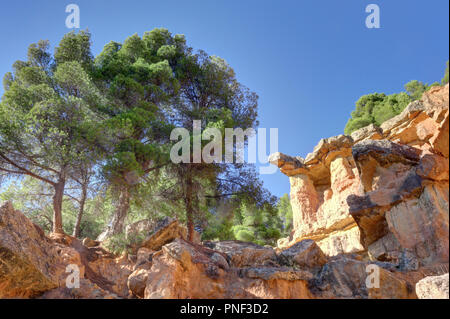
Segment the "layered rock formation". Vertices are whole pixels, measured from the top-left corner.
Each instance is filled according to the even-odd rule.
[[[416,297],[407,278],[400,278],[386,269],[369,262],[347,256],[327,257],[313,240],[304,240],[283,251],[250,243],[236,241],[206,242],[202,245],[184,240],[172,222],[165,222],[151,234],[134,255],[113,256],[99,246],[88,247],[75,238],[66,235],[46,236],[21,213],[13,209],[11,203],[4,203],[0,210],[0,262],[0,298],[63,298],[67,299],[90,298],[147,298],[151,299],[168,298],[326,298],[408,298]],[[66,282],[70,277],[67,266],[75,266],[80,270],[78,287],[69,287]],[[367,285],[368,266],[377,266],[379,284],[372,287]],[[148,242],[161,244],[147,247]],[[171,237],[169,242],[158,240]],[[90,246],[92,241],[83,241]]]
[[[280,153],[271,154],[269,161],[289,177],[291,186],[291,201],[294,218],[294,229],[290,237],[279,241],[279,247],[285,249],[304,239],[314,239],[327,256],[356,253],[363,259],[391,265],[394,270],[403,272],[400,276],[409,278],[412,285],[425,275],[422,269],[435,268],[442,269],[440,273],[448,272],[449,248],[449,161],[448,157],[449,121],[449,85],[442,87],[435,87],[426,92],[421,99],[408,105],[402,113],[377,127],[373,125],[360,129],[349,136],[338,136],[322,140],[306,158],[288,156]],[[404,275],[409,271],[415,271],[415,275]]]
[[[19,211],[15,210],[10,202],[0,205],[0,298],[32,298],[36,297],[53,298],[116,298],[128,296],[127,278],[131,272],[131,263],[124,262],[116,258],[100,247],[86,247],[77,239],[66,235],[46,236],[42,230]],[[76,268],[80,282],[80,288],[67,289],[67,281]]]
[[[368,254],[372,260],[393,262],[414,269],[419,267],[448,262],[449,240],[448,212],[449,190],[448,134],[449,110],[449,84],[443,87],[435,87],[426,92],[421,99],[412,103],[399,115],[377,127],[373,125],[360,129],[349,136],[342,135],[322,140],[306,158],[288,156],[280,153],[272,154],[269,160],[291,179],[291,201],[294,218],[294,230],[290,238],[278,241],[282,249],[304,239],[314,239],[327,256],[349,253]]]

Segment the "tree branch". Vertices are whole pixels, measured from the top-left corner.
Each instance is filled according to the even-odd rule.
[[[11,165],[16,168],[22,171],[17,174],[28,175],[35,178],[54,186],[57,184],[48,179],[38,175],[27,169],[15,163],[3,154],[0,153],[0,157],[2,158]],[[4,170],[6,169],[1,169]]]

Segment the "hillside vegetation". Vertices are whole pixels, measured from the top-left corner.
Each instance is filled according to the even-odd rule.
[[[444,76],[441,81],[441,83],[436,82],[430,85],[416,80],[412,80],[405,85],[405,92],[397,93],[389,95],[382,93],[374,93],[362,96],[358,100],[355,104],[355,110],[351,113],[351,117],[348,121],[343,132],[347,135],[350,135],[353,131],[371,124],[381,125],[385,121],[401,113],[406,106],[411,102],[420,98],[424,92],[437,85],[443,85],[449,82],[449,63],[447,60],[447,65]]]

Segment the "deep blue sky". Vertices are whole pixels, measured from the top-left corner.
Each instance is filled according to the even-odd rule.
[[[120,42],[133,33],[139,34],[157,27],[166,27],[173,33],[185,34],[189,45],[225,59],[235,70],[240,81],[260,96],[259,119],[262,128],[279,127],[279,150],[287,154],[303,156],[310,152],[321,138],[341,134],[356,100],[362,95],[374,92],[394,93],[403,90],[403,85],[411,79],[433,82],[441,79],[449,53],[449,0],[420,1],[406,0],[360,0],[330,1],[306,0],[278,1],[248,0],[163,0],[139,0],[116,1],[110,0],[34,1],[16,0],[0,2],[0,74],[8,72],[16,59],[25,59],[28,45],[41,39],[49,39],[54,46],[68,30],[65,26],[65,6],[70,3],[78,4],[81,11],[81,29],[89,28],[92,33],[94,54],[98,54],[104,45],[111,40]],[[265,186],[278,196],[290,191],[288,178],[278,172],[276,174],[263,176]],[[366,29],[365,24],[365,7],[371,3],[379,4],[381,11],[381,29]]]

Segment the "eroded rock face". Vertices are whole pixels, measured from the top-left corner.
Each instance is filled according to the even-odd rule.
[[[308,269],[321,268],[327,261],[326,257],[322,251],[313,240],[304,240],[297,243],[291,247],[282,251],[279,255],[280,260],[281,258],[283,264],[299,267],[303,269]]]
[[[225,254],[230,264],[235,267],[243,267],[264,266],[277,265],[277,257],[273,248],[260,246],[252,243],[237,241],[221,241],[219,242],[204,242],[205,246],[221,253]]]
[[[148,248],[152,250],[157,250],[161,249],[161,247],[177,238],[187,239],[187,228],[179,223],[178,220],[169,218],[168,217],[157,223],[152,226],[148,236],[144,240],[140,246]],[[193,241],[197,243],[201,240],[200,239],[198,233],[194,231],[194,236]]]
[[[53,243],[48,239],[40,228],[34,224],[20,212],[15,210],[9,201],[0,205],[0,298],[26,298],[38,296],[44,292],[60,286],[65,281],[66,275],[66,265],[73,263],[78,265],[81,268],[80,275],[83,276],[82,267],[79,254],[74,250],[68,247]]]
[[[96,284],[84,278],[80,279],[80,288],[73,288],[59,287],[48,291],[38,298],[40,299],[119,299],[119,296],[109,291],[103,289]]]
[[[318,298],[327,298],[360,299],[364,298],[377,299],[406,299],[415,297],[412,290],[408,286],[407,282],[398,278],[392,273],[374,264],[350,259],[344,257],[335,259],[326,264],[322,269],[320,273],[309,285]],[[374,277],[367,277],[370,275]]]
[[[109,290],[113,292],[119,296],[123,298],[128,297],[129,293],[128,284],[128,278],[133,271],[133,265],[128,259],[124,257],[118,258],[112,258],[104,257],[89,263],[90,268],[97,274],[100,274],[109,284],[108,286]]]
[[[281,170],[290,176],[291,192],[290,196],[293,213],[293,219],[294,231],[289,240],[290,244],[284,243],[283,247],[287,247],[298,241],[305,239],[314,239],[325,254],[331,256],[343,253],[352,253],[365,250],[359,241],[360,233],[354,219],[348,213],[349,209],[346,198],[352,194],[362,194],[361,185],[356,165],[351,155],[351,138],[339,136],[327,140],[323,140],[307,158],[308,160],[299,173],[297,169],[286,171],[287,156],[282,156],[283,162],[271,161],[281,165]],[[272,160],[277,157],[271,156]]]
[[[279,248],[285,249],[304,239],[313,239],[327,256],[334,256],[345,253],[358,253],[375,261],[392,263],[398,269],[409,271],[448,262],[449,220],[449,161],[448,156],[449,84],[442,87],[435,87],[426,92],[421,99],[408,105],[402,113],[377,127],[373,125],[360,129],[349,136],[338,136],[321,140],[312,153],[307,155],[305,159],[277,153],[270,156],[269,160],[291,179],[291,201],[294,218],[294,230],[290,238],[280,240]]]
[[[3,264],[18,266],[27,272],[18,272],[14,267],[2,268],[0,291],[3,297],[10,297],[66,299],[165,298],[290,298],[409,298],[416,297],[412,288],[423,276],[423,270],[399,273],[396,264],[388,262],[370,262],[356,254],[341,255],[331,258],[327,257],[313,240],[304,240],[285,250],[275,250],[270,247],[237,241],[207,242],[203,245],[192,243],[178,237],[155,250],[142,246],[134,256],[124,256],[116,258],[99,246],[87,247],[75,238],[65,235],[47,237],[9,204],[2,206],[1,229],[2,248],[7,247],[13,254],[1,254]],[[67,264],[78,264],[80,269],[80,288],[67,288],[64,283],[67,274],[63,273]],[[417,261],[415,250],[409,249],[407,254],[402,255],[402,262],[409,267]],[[386,239],[381,248],[374,249],[374,253],[387,247],[397,247]],[[168,222],[164,227],[158,228],[158,233],[162,234],[174,226]],[[372,265],[379,270],[372,282],[369,277]],[[49,262],[55,262],[54,268],[47,267]],[[39,262],[44,262],[45,268],[39,269]],[[448,270],[448,265],[438,269]],[[40,261],[34,257],[37,251]],[[26,227],[17,227],[18,222]],[[28,230],[24,234],[21,229]]]
[[[312,278],[312,274],[307,271],[284,267],[261,266],[257,267],[228,267],[223,265],[224,259],[218,260],[212,257],[221,253],[208,248],[190,243],[177,238],[174,242],[164,246],[162,250],[154,255],[152,268],[147,272],[147,285],[145,289],[144,297],[152,299],[167,298],[305,298],[311,298],[306,282]],[[262,260],[267,260],[268,256],[263,258],[260,249],[250,245],[231,255],[232,265],[239,265],[260,264]],[[246,248],[246,258],[237,258],[235,257]],[[221,247],[230,247],[231,243],[227,242],[222,245],[216,244]],[[253,255],[250,249],[257,250]]]
[[[128,296],[127,279],[131,271],[131,264],[119,259],[115,259],[107,252],[98,247],[86,247],[77,239],[70,236],[61,234],[46,236],[42,230],[34,224],[20,212],[14,209],[11,203],[7,202],[0,206],[0,298],[105,298],[115,298]],[[66,280],[73,270],[66,268],[76,266],[79,271],[80,288],[66,288]]]
[[[449,299],[449,273],[439,276],[433,276],[427,277],[419,281],[416,285],[416,293],[419,299]]]
[[[135,297],[143,298],[144,296],[145,289],[147,285],[148,275],[149,271],[146,269],[136,269],[128,278],[127,284],[129,289]]]

